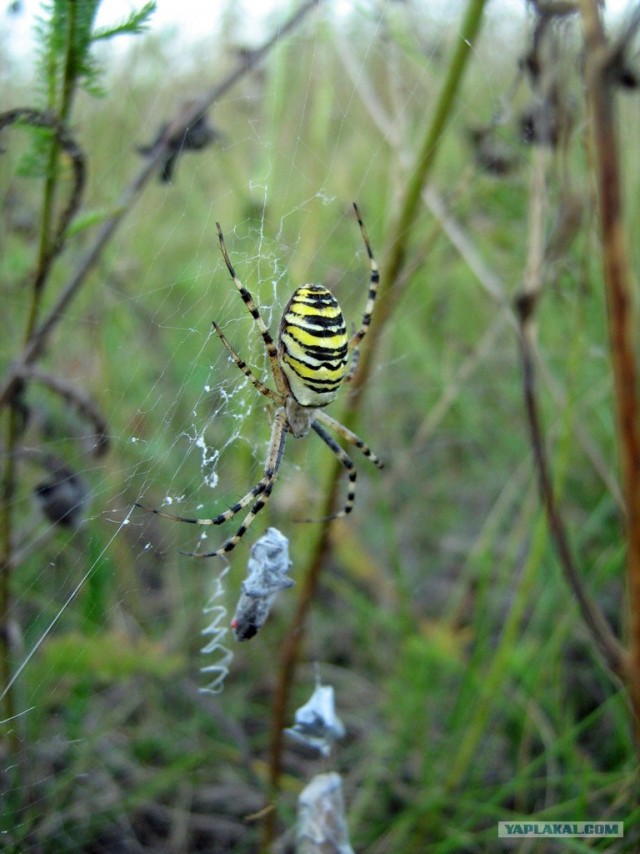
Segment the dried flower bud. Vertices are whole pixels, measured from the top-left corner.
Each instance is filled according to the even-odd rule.
[[[75,529],[81,522],[85,512],[88,496],[88,486],[80,476],[65,464],[58,460],[51,460],[50,465],[50,477],[36,486],[34,491],[41,509],[48,521],[66,528]]]

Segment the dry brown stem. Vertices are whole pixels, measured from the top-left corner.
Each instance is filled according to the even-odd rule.
[[[624,226],[613,78],[611,74],[611,50],[604,30],[599,0],[581,0],[580,6],[585,48],[585,78],[598,193],[604,281],[607,296],[609,337],[616,406],[618,440],[622,486],[626,507],[627,563],[627,582],[629,606],[629,660],[627,683],[634,716],[636,737],[640,742],[640,430],[638,422],[638,401],[637,370],[635,360],[636,345],[634,331],[636,321],[633,313],[631,280],[627,242]]]

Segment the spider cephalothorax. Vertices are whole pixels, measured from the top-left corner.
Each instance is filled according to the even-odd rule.
[[[353,356],[368,329],[377,293],[379,274],[362,220],[354,202],[355,210],[370,264],[370,281],[368,297],[360,329],[351,336],[347,335],[345,320],[336,298],[321,284],[306,284],[296,289],[284,309],[276,344],[249,292],[238,278],[229,258],[220,225],[216,223],[221,250],[226,266],[264,341],[275,386],[273,390],[260,381],[232,347],[217,324],[213,327],[236,365],[260,393],[275,403],[269,448],[262,478],[245,496],[227,510],[213,518],[186,518],[150,508],[144,508],[171,520],[206,526],[223,524],[245,508],[251,507],[238,531],[215,551],[193,555],[199,557],[218,556],[229,552],[236,546],[255,517],[268,501],[281,463],[287,432],[299,439],[313,430],[332,451],[348,474],[349,486],[344,508],[334,516],[342,516],[351,512],[355,499],[356,472],[354,463],[346,452],[324,428],[330,428],[348,443],[356,447],[380,469],[383,465],[358,436],[324,412],[323,408],[335,399],[343,382],[350,379],[353,371],[349,369],[349,355]]]

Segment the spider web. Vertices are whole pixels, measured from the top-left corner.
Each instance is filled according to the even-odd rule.
[[[136,501],[188,517],[213,517],[243,496],[261,476],[269,437],[268,403],[232,363],[210,325],[213,319],[260,379],[272,386],[263,344],[220,256],[214,222],[220,222],[232,262],[273,334],[291,290],[304,281],[320,281],[335,291],[349,323],[360,323],[370,271],[350,203],[358,201],[374,250],[379,258],[385,207],[394,212],[403,170],[413,154],[414,127],[424,119],[419,103],[434,94],[431,80],[463,4],[450,4],[411,30],[412,4],[368,3],[345,11],[321,9],[268,56],[264,63],[216,102],[211,118],[221,137],[211,148],[179,157],[173,183],[149,185],[100,260],[95,275],[61,322],[47,357],[47,367],[81,386],[106,414],[110,446],[104,457],[87,452],[92,437],[86,423],[36,384],[28,403],[32,420],[23,445],[34,454],[24,462],[14,503],[20,571],[13,610],[15,665],[7,690],[15,693],[14,727],[41,733],[34,752],[48,747],[42,729],[56,696],[57,684],[70,669],[113,687],[115,661],[128,676],[190,677],[192,685],[220,688],[230,666],[232,639],[219,630],[227,623],[246,567],[247,549],[277,516],[289,537],[298,536],[293,520],[312,516],[331,457],[319,444],[289,442],[269,512],[261,514],[228,561],[195,562],[179,551],[213,550],[236,531],[243,513],[222,527],[198,528],[161,519],[133,507]],[[121,61],[108,53],[107,99],[81,102],[77,131],[88,147],[94,184],[87,205],[98,210],[116,206],[119,190],[141,163],[134,148],[153,139],[159,126],[187,94],[212,85],[228,71],[233,44],[242,49],[243,13],[226,17],[212,38],[194,44],[183,66],[164,38],[143,37]],[[71,528],[51,523],[33,497],[41,480],[56,480],[50,458],[63,461],[86,488],[86,510]],[[458,108],[467,123],[487,123],[492,68],[486,65]],[[371,444],[394,442],[381,393],[373,391]],[[121,129],[126,142],[105,152],[101,138],[112,122]],[[15,357],[16,331],[5,327],[1,348],[5,365]],[[377,365],[379,373],[393,364],[400,378],[405,357],[384,352]],[[70,267],[91,238],[81,231],[69,252]],[[260,37],[285,16],[276,8]],[[36,791],[49,766],[39,757],[40,779],[30,782]],[[107,731],[111,717],[106,703],[99,724]],[[208,627],[213,638],[208,645],[199,634]],[[366,473],[359,490],[366,505]],[[89,735],[80,733],[91,756]],[[300,69],[293,85],[291,67]],[[100,640],[93,645],[89,626]]]

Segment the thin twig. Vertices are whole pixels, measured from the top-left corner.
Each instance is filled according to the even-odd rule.
[[[534,316],[543,288],[543,267],[545,256],[546,174],[549,152],[539,145],[534,152],[529,212],[529,243],[522,291],[515,298],[514,306],[519,325],[519,339],[522,361],[524,399],[540,493],[545,510],[550,531],[567,584],[575,597],[586,625],[610,669],[619,677],[623,677],[626,670],[625,653],[598,605],[589,595],[573,558],[563,520],[556,501],[539,410],[535,371],[535,335]]]
[[[576,599],[586,626],[611,671],[623,680],[628,677],[628,664],[627,655],[600,609],[587,593],[579,571],[574,561],[565,527],[556,502],[539,411],[536,384],[534,350],[534,326],[533,321],[536,299],[523,291],[516,302],[517,315],[520,319],[520,344],[522,360],[524,398],[540,492],[551,534],[565,578]]]

